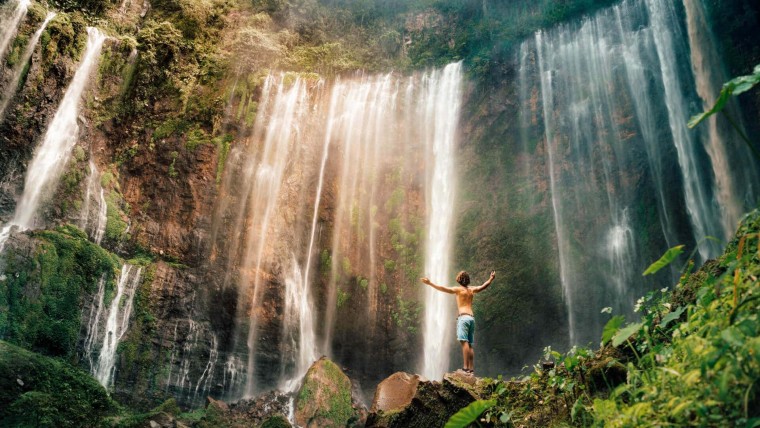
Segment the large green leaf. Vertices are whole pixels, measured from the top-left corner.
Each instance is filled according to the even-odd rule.
[[[671,312],[664,316],[659,324],[661,328],[666,328],[669,323],[680,318],[681,314],[685,311],[686,307],[680,307],[680,308],[676,310]]]
[[[444,428],[464,428],[472,423],[486,410],[492,407],[496,404],[496,400],[477,400],[460,410],[449,419]]]
[[[635,333],[639,331],[643,325],[642,323],[633,323],[635,324],[630,324],[625,327],[621,329],[613,336],[612,340],[612,344],[614,347],[618,347],[627,340]]]
[[[752,74],[735,78],[724,84],[718,98],[712,108],[700,114],[693,116],[689,121],[687,125],[691,129],[708,117],[723,110],[731,95],[738,95],[749,90],[760,82],[760,63],[754,69]]]
[[[618,331],[624,320],[624,316],[620,315],[612,317],[606,324],[603,329],[602,340],[602,344],[607,344]]]
[[[656,272],[665,267],[674,261],[683,251],[684,245],[678,245],[666,251],[666,253],[658,260],[652,264],[645,270],[643,274],[644,276],[656,273]]]

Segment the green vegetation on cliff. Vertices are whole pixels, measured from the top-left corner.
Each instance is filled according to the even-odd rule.
[[[10,248],[4,256],[5,262],[4,273],[0,278],[0,337],[13,343],[47,355],[71,358],[75,356],[81,328],[81,312],[85,297],[95,295],[100,277],[106,278],[108,291],[113,289],[113,282],[120,265],[117,257],[88,240],[83,231],[68,225],[56,229],[32,232],[33,240],[30,247],[25,247],[30,254],[21,254]]]
[[[0,426],[17,427],[86,427],[99,425],[105,416],[115,412],[116,406],[102,386],[93,378],[86,373],[63,362],[28,351],[0,340]]]

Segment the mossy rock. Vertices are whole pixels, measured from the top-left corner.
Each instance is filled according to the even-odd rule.
[[[324,357],[312,364],[304,378],[303,384],[298,393],[296,401],[296,422],[299,426],[308,427],[344,427],[357,417],[356,412],[352,406],[351,381],[335,363]]]
[[[6,342],[0,341],[0,426],[44,426],[67,427],[99,426],[105,417],[116,412],[116,406],[104,388],[93,378],[85,372],[62,361],[19,348]]]
[[[262,423],[261,428],[291,428],[292,426],[288,420],[282,415],[275,415],[270,417]]]

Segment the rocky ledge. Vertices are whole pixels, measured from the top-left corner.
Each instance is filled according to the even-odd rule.
[[[428,427],[441,426],[455,413],[472,402],[482,398],[482,380],[471,375],[459,371],[451,373],[447,373],[441,382],[428,380],[419,375],[402,372],[398,372],[387,378],[378,385],[366,423],[366,427],[386,428],[420,426]]]

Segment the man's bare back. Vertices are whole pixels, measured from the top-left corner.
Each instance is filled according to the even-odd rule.
[[[462,347],[464,364],[463,371],[472,374],[474,373],[474,352],[473,348],[475,324],[472,307],[474,295],[486,289],[493,281],[495,277],[495,271],[492,271],[488,280],[479,287],[468,287],[470,280],[469,276],[464,270],[457,275],[457,281],[459,285],[452,287],[445,287],[434,284],[427,278],[421,278],[421,282],[430,286],[440,291],[450,294],[455,294],[459,313],[457,320],[457,340],[461,343]]]

